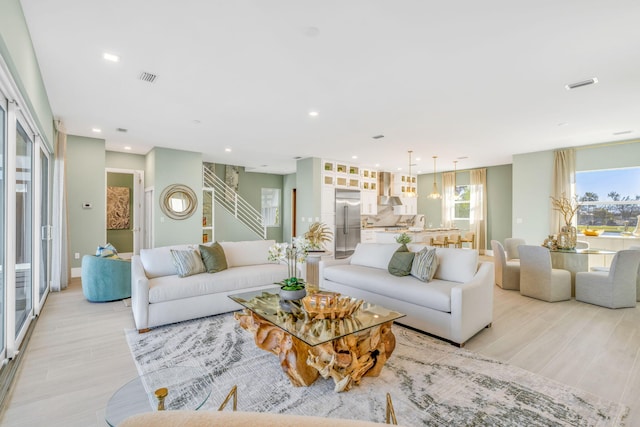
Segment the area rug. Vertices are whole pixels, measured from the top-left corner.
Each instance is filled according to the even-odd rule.
[[[396,349],[378,377],[364,377],[361,384],[344,393],[333,392],[333,381],[320,378],[309,387],[293,387],[281,369],[277,357],[256,347],[251,334],[239,327],[230,313],[156,328],[145,334],[139,334],[134,330],[124,331],[140,374],[166,367],[181,365],[201,367],[212,376],[215,390],[202,409],[216,410],[234,384],[238,386],[238,411],[286,413],[385,422],[386,392],[391,394],[399,425],[411,426],[621,426],[629,410],[626,406],[611,402],[510,365],[464,350],[398,325],[393,326],[397,341]]]

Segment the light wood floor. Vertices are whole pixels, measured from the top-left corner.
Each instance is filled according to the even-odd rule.
[[[122,331],[134,327],[131,311],[121,302],[90,304],[83,297],[78,279],[66,291],[51,294],[36,327],[5,410],[0,419],[1,426],[104,426],[104,408],[111,393],[137,374]],[[508,291],[495,287],[494,316],[493,327],[482,331],[467,343],[466,348],[510,363],[560,382],[585,390],[610,400],[621,402],[631,407],[627,426],[640,426],[640,308],[612,310],[573,301],[548,303],[521,296],[518,292]]]

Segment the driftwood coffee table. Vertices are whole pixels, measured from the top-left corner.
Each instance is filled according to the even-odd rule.
[[[294,386],[309,386],[320,376],[334,379],[336,392],[345,391],[358,384],[363,376],[377,376],[395,348],[395,338],[391,329],[393,321],[405,315],[365,302],[353,314],[341,319],[312,320],[300,305],[293,303],[283,309],[278,293],[278,287],[272,290],[252,292],[228,296],[246,309],[241,312],[236,312],[234,316],[243,328],[253,333],[257,347],[278,355],[283,370]]]

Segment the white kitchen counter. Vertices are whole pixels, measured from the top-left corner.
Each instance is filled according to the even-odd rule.
[[[396,243],[396,237],[403,233],[407,233],[412,238],[411,243],[429,243],[432,236],[449,235],[455,233],[461,233],[460,229],[425,229],[421,231],[411,231],[407,229],[390,229],[370,228],[361,230],[361,241],[365,243],[365,237],[367,242],[386,243]]]

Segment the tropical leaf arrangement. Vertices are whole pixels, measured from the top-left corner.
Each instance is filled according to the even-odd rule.
[[[310,225],[308,230],[304,236],[309,242],[312,249],[322,249],[324,244],[332,241],[333,237],[333,233],[327,225],[321,222],[315,222]]]

